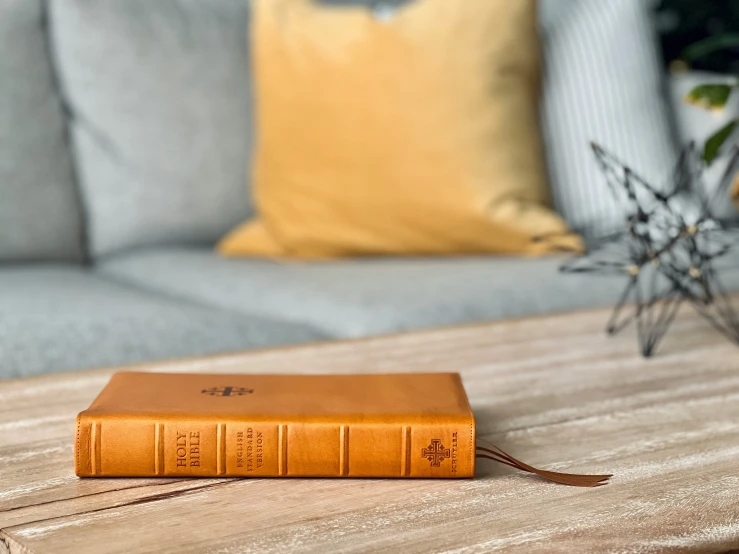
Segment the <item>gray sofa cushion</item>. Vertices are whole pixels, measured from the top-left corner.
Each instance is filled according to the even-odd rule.
[[[324,335],[305,326],[256,317],[247,317],[164,297],[109,282],[73,266],[40,266],[0,269],[0,378],[24,376],[40,373],[122,364],[166,358],[206,354],[322,339]]]
[[[120,249],[153,244],[212,244],[234,226],[248,218],[251,212],[247,189],[247,167],[251,145],[249,63],[247,52],[248,0],[51,0],[52,36],[62,85],[69,103],[80,182],[88,212],[90,245],[94,256]]]
[[[39,0],[1,0],[0,5],[0,261],[51,260],[79,261],[83,256],[81,216],[69,149],[66,140],[60,99],[55,85],[46,34],[44,4]]]
[[[240,313],[282,317],[311,325],[337,337],[352,337],[422,328],[483,321],[614,304],[625,284],[624,279],[586,275],[567,275],[557,272],[562,258],[519,259],[492,257],[369,259],[331,262],[282,264],[256,259],[222,259],[205,250],[165,249],[112,257],[97,269],[110,278]],[[726,279],[734,289],[739,289],[739,270],[726,273]],[[738,251],[733,264],[739,266]]]

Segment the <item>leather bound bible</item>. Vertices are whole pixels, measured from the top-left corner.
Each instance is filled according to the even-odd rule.
[[[475,471],[475,421],[458,373],[359,375],[220,375],[117,372],[91,406],[77,417],[75,459],[77,475],[86,477],[141,476],[228,476],[458,478],[471,478]]]
[[[76,475],[83,477],[157,476],[329,477],[473,478],[476,458],[487,459],[566,485],[589,487],[605,484],[611,475],[568,474],[538,469],[519,461],[492,444],[476,439],[474,417],[458,373],[354,375],[219,375],[122,372],[116,373],[90,407],[78,415],[75,448]]]

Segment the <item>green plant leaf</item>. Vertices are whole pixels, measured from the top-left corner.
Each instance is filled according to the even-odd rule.
[[[733,120],[720,129],[706,140],[703,156],[705,162],[710,165],[718,155],[720,148],[726,141],[733,132],[739,123],[739,120]]]
[[[704,84],[693,88],[685,97],[686,102],[692,104],[708,109],[720,109],[724,107],[732,91],[732,86],[728,84]]]
[[[695,43],[683,50],[682,54],[683,60],[692,61],[716,51],[739,46],[739,33],[727,33],[709,37]]]

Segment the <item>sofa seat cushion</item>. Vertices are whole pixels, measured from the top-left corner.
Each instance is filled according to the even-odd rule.
[[[132,363],[166,358],[208,354],[284,344],[322,340],[322,334],[303,325],[223,311],[180,300],[175,300],[111,282],[74,266],[42,265],[0,269],[0,379],[48,372]]]
[[[345,261],[284,264],[256,259],[223,259],[204,249],[160,249],[109,258],[97,270],[108,277],[138,286],[246,314],[282,318],[305,323],[336,337],[352,337],[547,313],[615,304],[626,283],[624,278],[561,274],[558,269],[564,258],[554,257],[535,259],[494,257],[404,258],[380,258]],[[733,289],[739,289],[739,271],[727,271],[724,280]],[[732,263],[739,267],[738,251]]]

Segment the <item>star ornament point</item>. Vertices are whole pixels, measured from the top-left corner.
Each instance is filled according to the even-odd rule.
[[[607,323],[606,331],[613,335],[633,322],[636,327],[641,352],[646,358],[652,355],[669,328],[681,305],[687,302],[714,327],[739,346],[739,315],[719,277],[715,262],[728,254],[739,242],[739,229],[726,227],[711,211],[717,200],[728,198],[733,175],[739,168],[739,147],[735,148],[723,178],[711,195],[702,179],[705,164],[693,142],[684,148],[668,183],[663,189],[655,187],[594,141],[591,147],[611,193],[624,209],[625,223],[623,230],[600,235],[586,254],[569,260],[560,269],[566,273],[590,273],[604,275],[623,275],[628,281]]]

